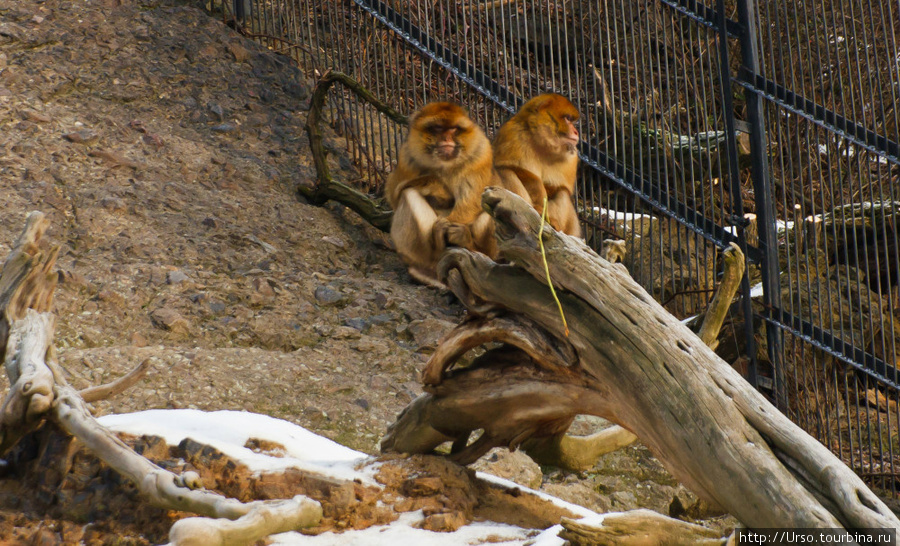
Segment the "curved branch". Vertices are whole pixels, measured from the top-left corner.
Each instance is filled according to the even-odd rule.
[[[509,344],[520,349],[535,361],[538,365],[558,372],[577,363],[577,357],[571,345],[553,337],[524,317],[496,317],[492,318],[479,318],[462,323],[444,337],[426,365],[422,375],[423,382],[426,386],[440,384],[446,372],[450,370],[459,358],[471,349],[492,342]]]
[[[262,503],[250,503],[251,509],[248,513],[233,521],[220,519],[200,518],[186,518],[175,522],[170,530],[169,538],[173,546],[225,546],[241,544],[251,544],[263,537],[278,533],[282,533],[316,525],[322,519],[323,511],[321,503],[299,495],[291,499],[273,501]]]
[[[425,453],[448,441],[459,441],[452,458],[463,464],[471,463],[493,447],[504,446],[514,450],[526,438],[552,436],[565,432],[577,414],[610,415],[609,406],[602,392],[583,386],[580,378],[550,373],[535,366],[530,357],[521,350],[506,346],[488,352],[478,358],[465,372],[448,376],[438,386],[426,387],[426,393],[412,402],[389,428],[381,443],[381,452]],[[466,447],[465,440],[475,430],[484,430],[483,435],[473,444]]]
[[[320,205],[329,200],[335,200],[349,207],[375,227],[385,232],[389,231],[392,211],[355,189],[336,181],[332,178],[326,162],[326,152],[322,143],[323,137],[320,127],[322,112],[328,92],[333,85],[339,82],[396,123],[407,124],[407,118],[378,99],[358,82],[349,76],[340,72],[330,70],[317,82],[310,100],[310,106],[305,127],[309,140],[317,175],[317,182],[314,188],[298,187],[298,192],[314,204]]]
[[[145,376],[150,367],[150,359],[147,358],[127,374],[110,383],[102,385],[90,387],[79,391],[79,394],[86,403],[91,403],[96,401],[103,400],[121,393],[128,389]]]

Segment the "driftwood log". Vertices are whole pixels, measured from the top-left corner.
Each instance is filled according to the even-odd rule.
[[[52,344],[55,322],[51,307],[58,276],[54,269],[58,248],[45,249],[40,241],[49,224],[41,213],[33,212],[28,215],[24,229],[0,270],[0,352],[11,387],[0,409],[0,457],[4,456],[24,435],[49,421],[76,438],[113,469],[134,483],[141,495],[151,504],[174,510],[192,512],[206,517],[178,521],[172,528],[170,539],[174,545],[207,545],[246,544],[270,534],[315,525],[323,516],[319,502],[300,496],[288,500],[243,502],[201,489],[197,475],[189,472],[179,476],[158,466],[135,452],[93,417],[86,403],[119,393],[137,381],[147,371],[148,363],[144,362],[128,375],[111,384],[78,391],[69,385],[60,366],[56,363]]]
[[[677,478],[707,502],[722,507],[750,528],[900,528],[900,521],[863,482],[833,454],[782,414],[683,324],[658,304],[630,277],[623,266],[605,261],[576,238],[562,235],[547,227],[539,234],[540,218],[524,201],[506,191],[493,188],[484,192],[483,205],[495,217],[503,266],[483,256],[459,249],[450,250],[439,264],[439,275],[469,309],[470,317],[447,336],[431,358],[423,375],[426,393],[412,402],[391,426],[381,444],[384,451],[427,453],[443,443],[452,441],[451,456],[465,465],[497,445],[515,448],[528,438],[559,435],[577,414],[593,414],[608,419],[635,433]],[[568,333],[547,283],[537,237],[542,236],[552,279],[568,324]],[[464,369],[453,369],[459,358],[471,349],[500,341]],[[474,442],[468,438],[476,430],[484,431]]]

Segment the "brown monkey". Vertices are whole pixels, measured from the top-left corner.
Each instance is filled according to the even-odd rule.
[[[502,125],[493,143],[494,163],[504,187],[530,201],[538,212],[543,212],[544,197],[548,198],[547,213],[548,221],[556,229],[570,235],[581,236],[581,229],[572,200],[578,164],[577,146],[579,142],[579,133],[574,123],[579,117],[579,112],[571,102],[561,95],[549,93],[540,95],[526,102],[515,116]]]
[[[492,219],[481,208],[481,194],[488,185],[497,184],[490,143],[481,129],[470,119],[462,108],[450,103],[440,102],[426,105],[411,117],[408,138],[400,148],[398,164],[386,181],[385,194],[394,211],[391,226],[391,235],[398,252],[406,263],[413,278],[426,284],[440,285],[436,278],[435,265],[447,245],[459,246],[495,257],[497,252]]]

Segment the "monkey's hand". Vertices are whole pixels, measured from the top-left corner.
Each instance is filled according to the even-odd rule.
[[[461,247],[470,249],[474,248],[474,242],[470,228],[464,224],[449,221],[444,218],[436,220],[434,227],[435,237],[438,238],[447,245]]]

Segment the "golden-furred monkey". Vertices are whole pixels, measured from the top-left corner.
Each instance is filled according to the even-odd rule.
[[[385,194],[394,211],[390,233],[397,250],[407,265],[413,278],[426,284],[441,286],[435,275],[436,263],[448,244],[481,252],[493,258],[497,251],[492,218],[481,208],[481,194],[488,185],[498,185],[490,143],[481,129],[472,121],[461,107],[445,101],[426,105],[411,116],[408,137],[400,149],[398,164],[386,181]]]
[[[530,201],[539,213],[543,212],[543,202],[547,199],[547,221],[556,229],[570,235],[581,236],[581,229],[572,199],[574,191],[578,161],[577,146],[580,138],[575,123],[579,117],[579,112],[571,102],[561,95],[549,93],[540,95],[526,102],[515,116],[502,125],[493,143],[494,164],[504,187]]]

